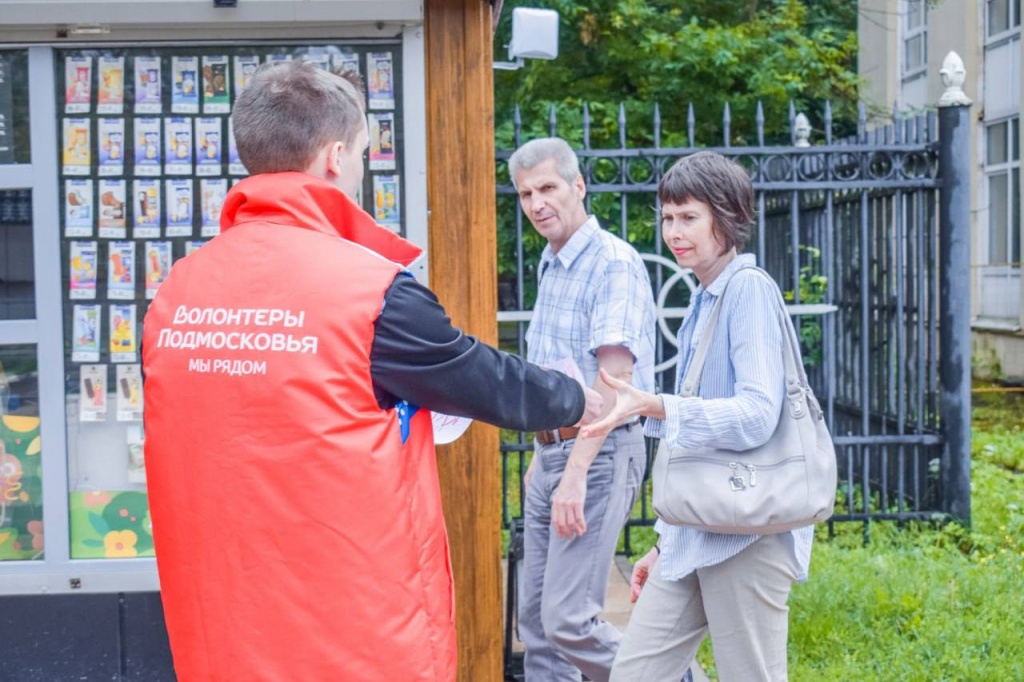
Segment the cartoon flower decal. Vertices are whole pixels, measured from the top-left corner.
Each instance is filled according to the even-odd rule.
[[[130,530],[123,530],[119,531],[111,531],[104,536],[105,556],[109,558],[115,558],[136,557],[138,552],[135,546],[138,539],[136,533]]]

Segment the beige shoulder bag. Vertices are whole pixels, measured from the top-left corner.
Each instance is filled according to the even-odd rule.
[[[668,524],[693,527],[712,532],[734,534],[765,534],[781,532],[825,521],[832,516],[837,480],[837,465],[833,444],[818,403],[811,390],[801,360],[795,332],[778,289],[769,275],[759,268],[749,267],[771,281],[778,296],[777,317],[782,330],[786,386],[786,397],[775,432],[764,445],[743,452],[712,448],[672,448],[662,439],[652,470],[654,510]],[[700,342],[684,378],[681,395],[686,398],[698,395],[701,374],[726,293],[724,289],[712,309]]]

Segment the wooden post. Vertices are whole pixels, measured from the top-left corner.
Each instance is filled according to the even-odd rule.
[[[456,325],[488,344],[496,344],[496,230],[491,7],[486,0],[426,0],[425,23],[430,284]],[[498,429],[475,423],[460,440],[437,449],[445,514],[449,532],[455,580],[460,682],[496,681],[502,679],[502,609],[500,563],[500,490]]]

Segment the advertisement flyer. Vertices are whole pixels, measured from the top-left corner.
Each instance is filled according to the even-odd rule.
[[[97,100],[97,113],[104,114],[122,114],[124,109],[124,90],[125,78],[123,57],[100,56],[98,60],[99,78],[99,84]]]
[[[237,147],[235,140],[233,129],[233,121],[229,117],[228,122],[229,148],[229,175],[248,175],[248,171],[242,163],[238,154]]]
[[[266,55],[266,63],[275,63],[287,61],[292,61],[292,54],[286,54],[274,53]]]
[[[140,56],[134,58],[135,80],[135,104],[134,109],[135,113],[156,114],[162,113],[161,62],[160,57]]]
[[[103,176],[120,176],[124,174],[124,148],[125,122],[123,118],[100,118],[98,122],[98,129],[99,143],[98,150],[99,162],[98,175]]]
[[[175,56],[172,59],[172,98],[171,113],[199,113],[199,87],[198,83],[199,67],[199,57]]]
[[[369,109],[395,109],[395,95],[392,70],[392,55],[389,51],[380,53],[371,53],[367,55]]]
[[[126,182],[123,178],[99,180],[99,237],[122,239],[126,238]]]
[[[108,280],[107,298],[117,300],[134,300],[136,293],[136,280],[135,276],[136,266],[136,243],[131,241],[114,241],[109,243],[108,264],[107,268]]]
[[[125,364],[116,366],[116,384],[117,406],[116,415],[117,421],[142,421],[142,385],[140,364]]]
[[[69,57],[65,58],[65,113],[86,113],[90,111],[91,99],[91,79],[92,62],[91,57]]]
[[[73,309],[72,332],[72,362],[98,362],[100,355],[100,340],[101,306],[97,304],[74,304]]]
[[[111,304],[109,318],[110,329],[109,342],[110,359],[111,363],[126,362],[137,362],[136,319],[136,304]]]
[[[361,74],[359,59],[358,54],[346,52],[332,54],[332,60],[333,68],[336,73],[344,73],[349,72],[357,75]]]
[[[192,127],[190,118],[178,117],[164,119],[165,131],[165,175],[192,175]]]
[[[160,183],[159,179],[146,178],[144,179],[136,179],[133,184],[133,205],[132,209],[133,221],[133,238],[158,238],[160,234]]]
[[[200,181],[201,204],[202,216],[200,237],[212,237],[220,234],[220,214],[228,189],[227,178],[221,178],[211,179],[205,178]]]
[[[216,117],[196,118],[195,123],[195,152],[196,176],[219,176],[222,172],[222,150],[221,119]]]
[[[324,70],[329,70],[330,66],[330,58],[328,54],[324,53],[307,53],[302,56],[302,60]]]
[[[200,247],[206,243],[206,240],[190,240],[185,242],[185,256],[189,255],[200,248]]]
[[[230,113],[230,83],[228,71],[229,60],[227,56],[203,56],[203,113]]]
[[[83,422],[90,422],[105,421],[106,417],[107,393],[106,388],[107,366],[102,364],[90,364],[80,366],[80,394],[79,419]]]
[[[256,55],[239,55],[234,57],[234,69],[235,97],[237,98],[248,86],[260,63],[260,58]]]
[[[393,135],[394,127],[394,113],[370,113],[368,116],[369,122],[370,145],[369,152],[369,170],[395,170],[395,152]]]
[[[146,299],[153,299],[159,287],[169,274],[172,262],[171,253],[171,242],[161,241],[146,241],[145,246],[145,261]]]
[[[189,179],[166,179],[166,236],[192,236],[193,230],[193,180]]]
[[[93,236],[94,224],[94,212],[93,179],[66,179],[65,184],[64,202],[65,208],[65,237],[84,237]]]
[[[134,123],[135,153],[135,161],[134,168],[136,176],[159,176],[161,172],[162,161],[161,150],[161,118],[135,118]]]
[[[68,175],[86,175],[90,174],[91,158],[91,125],[89,119],[81,118],[64,118],[63,123],[63,174]]]
[[[401,219],[400,212],[398,175],[374,175],[373,183],[375,218],[378,223],[396,230],[400,228]]]
[[[75,300],[96,298],[98,262],[97,249],[97,242],[93,241],[70,241],[69,298]]]

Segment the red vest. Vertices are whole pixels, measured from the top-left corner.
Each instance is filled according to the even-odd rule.
[[[250,177],[232,189],[224,206],[221,235],[176,264],[149,309],[144,331],[146,462],[154,539],[166,621],[177,675],[182,682],[271,680],[286,682],[454,681],[456,666],[452,581],[429,413],[421,410],[412,418],[407,441],[403,445],[397,410],[380,410],[373,393],[369,353],[385,292],[400,269],[420,251],[375,223],[331,184],[302,173]]]

